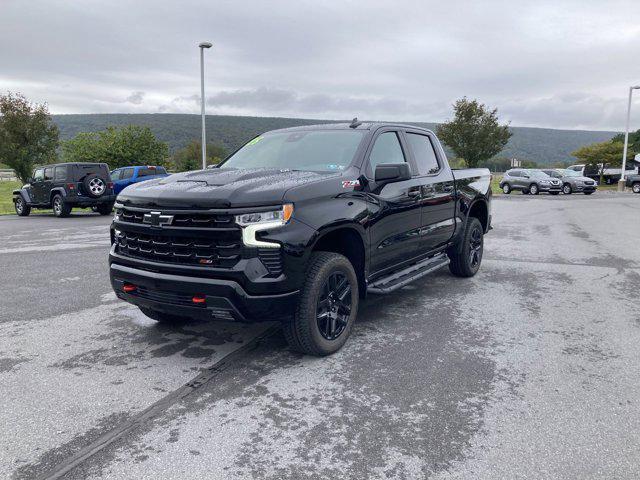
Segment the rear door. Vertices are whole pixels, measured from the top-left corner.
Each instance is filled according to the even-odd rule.
[[[412,156],[417,167],[422,190],[421,209],[421,250],[426,253],[446,244],[452,238],[455,228],[455,192],[453,175],[447,165],[437,142],[433,135],[424,131],[407,129],[404,134]]]
[[[413,259],[419,254],[421,218],[421,185],[423,180],[417,176],[409,180],[387,184],[380,189],[374,188],[370,194],[370,270],[373,274],[399,266],[404,261]],[[412,162],[407,147],[404,143],[401,130],[386,128],[377,131],[368,153],[368,163],[366,169],[366,176],[375,185],[375,169],[377,165],[387,163],[410,163],[413,172],[417,172]]]

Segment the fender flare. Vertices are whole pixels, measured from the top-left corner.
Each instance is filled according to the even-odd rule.
[[[16,190],[14,190],[12,194],[14,199],[14,201],[16,196],[20,195],[25,203],[28,205],[32,202],[31,201],[30,196],[27,190],[23,188]]]
[[[56,187],[51,190],[49,195],[49,199],[48,199],[50,203],[52,202],[54,195],[58,194],[59,193],[64,198],[68,195],[63,187]]]

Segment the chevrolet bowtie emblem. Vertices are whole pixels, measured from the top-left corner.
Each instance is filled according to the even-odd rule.
[[[173,221],[174,217],[173,215],[164,215],[160,212],[153,211],[149,213],[143,215],[143,223],[148,224],[155,226],[160,227],[164,225],[171,225]]]

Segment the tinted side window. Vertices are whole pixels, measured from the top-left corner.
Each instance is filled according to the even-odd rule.
[[[34,180],[37,181],[43,181],[44,179],[44,169],[37,169],[34,173]]]
[[[59,167],[55,167],[54,179],[57,180],[64,180],[66,179],[67,167],[65,166],[57,166]]]
[[[132,177],[134,172],[133,168],[130,168],[123,170],[121,175],[121,179],[128,179]]]
[[[385,164],[402,163],[406,162],[398,137],[396,132],[386,132],[377,137],[369,158],[369,161],[372,173],[375,173],[375,167],[380,164]]]
[[[509,172],[508,171],[509,176],[514,177],[518,177],[522,176],[521,173],[522,172],[518,170],[514,170]]]
[[[431,174],[435,173],[440,169],[434,148],[429,137],[429,136],[412,133],[408,133],[407,136],[409,145],[413,152],[417,163],[418,169],[420,174]]]
[[[45,181],[53,180],[53,167],[49,167],[45,169],[44,177]]]

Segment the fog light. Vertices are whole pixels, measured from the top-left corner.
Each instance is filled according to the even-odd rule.
[[[131,293],[136,291],[137,289],[138,288],[134,285],[127,283],[126,282],[123,286],[123,291],[126,293]]]

